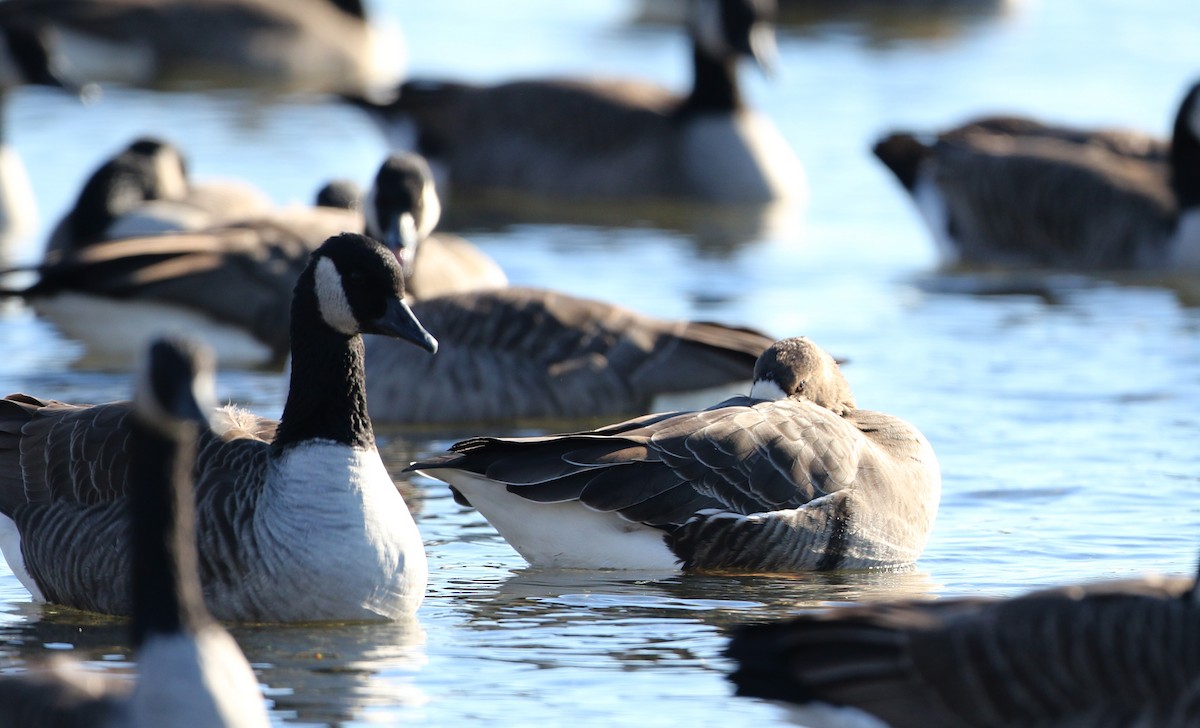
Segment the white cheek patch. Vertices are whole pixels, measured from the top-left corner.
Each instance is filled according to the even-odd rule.
[[[418,231],[419,239],[423,240],[430,235],[440,220],[441,208],[440,203],[433,180],[429,179],[424,184],[421,195],[422,203],[422,220]]]
[[[346,296],[341,277],[333,261],[327,258],[322,258],[318,261],[315,271],[315,286],[319,312],[326,323],[339,332],[348,335],[359,334],[359,326]]]
[[[173,200],[179,200],[186,196],[189,186],[183,172],[182,160],[178,152],[172,149],[167,149],[155,157],[155,173],[162,188],[162,199]]]
[[[787,398],[787,395],[775,381],[759,379],[753,383],[749,396],[752,398],[764,400],[779,400]]]

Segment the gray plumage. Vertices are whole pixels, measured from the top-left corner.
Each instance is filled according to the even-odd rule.
[[[544,556],[541,541],[551,537],[555,519],[538,521],[544,506],[568,504],[590,513],[611,514],[614,544],[625,538],[619,533],[654,529],[682,568],[776,572],[900,565],[912,562],[921,553],[933,523],[940,492],[940,474],[929,442],[910,424],[884,414],[857,409],[834,360],[805,338],[778,341],[759,358],[753,397],[734,397],[704,410],[649,415],[590,431],[528,438],[476,438],[455,444],[449,453],[416,462],[410,467],[446,481],[500,530],[501,534],[534,565],[630,568],[603,546],[565,533],[567,548],[584,555],[562,560],[556,550]],[[789,367],[793,376],[782,378],[776,374]]]
[[[580,78],[523,80],[488,86],[417,79],[403,84],[394,103],[383,105],[361,102],[396,147],[418,151],[448,173],[438,184],[460,191],[508,190],[556,198],[678,198],[732,202],[762,202],[784,198],[801,199],[806,192],[804,175],[795,155],[771,122],[744,106],[738,89],[736,63],[743,56],[767,65],[772,61],[774,0],[695,0],[689,7],[689,31],[692,39],[694,75],[692,90],[684,96],[641,81]]]
[[[898,728],[1183,728],[1200,723],[1200,616],[1193,580],[1147,578],[1045,590],[1010,599],[951,599],[932,602],[903,602],[842,608],[772,624],[740,628],[733,634],[727,653],[738,665],[731,678],[741,694],[805,704],[816,702],[859,708]]]
[[[372,55],[376,39],[368,23],[360,0],[13,0],[0,7],[0,24],[42,28],[55,35],[55,51],[76,80],[99,83],[111,82],[157,88],[255,88],[280,91],[365,93],[397,77],[400,68],[380,69]]]
[[[1200,262],[1200,85],[1192,87],[1179,107],[1170,144],[1137,133],[1111,130],[1085,131],[1011,117],[989,117],[940,134],[932,144],[905,133],[895,133],[878,142],[874,152],[889,167],[914,198],[948,260],[970,264],[1095,269],[1194,266]]]
[[[304,621],[327,619],[394,619],[412,613],[424,593],[425,555],[411,517],[380,460],[365,405],[361,332],[404,338],[432,353],[437,345],[404,304],[402,275],[393,255],[379,243],[350,233],[329,240],[315,252],[296,284],[291,318],[292,366],[288,400],[278,425],[244,413],[226,412],[200,434],[194,469],[200,549],[199,572],[208,606],[217,617],[225,620]],[[129,404],[73,405],[14,394],[0,401],[0,514],[13,521],[20,535],[22,582],[49,601],[107,613],[129,612],[124,503],[129,490],[128,455],[131,410]]]
[[[377,420],[400,423],[492,422],[525,419],[571,419],[644,413],[658,395],[698,390],[751,381],[755,360],[773,339],[756,331],[711,323],[668,320],[647,316],[614,304],[534,288],[509,288],[443,296],[413,303],[414,312],[439,338],[441,348],[438,357],[422,359],[384,340],[370,341],[366,358],[370,411]]]

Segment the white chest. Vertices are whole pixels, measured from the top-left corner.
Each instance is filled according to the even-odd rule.
[[[254,536],[261,552],[264,588],[279,588],[276,596],[281,619],[397,619],[413,615],[423,598],[427,577],[426,555],[414,520],[375,450],[361,450],[330,442],[316,442],[292,448],[274,466],[269,485],[254,519]]]
[[[736,114],[705,116],[689,121],[684,138],[685,167],[690,183],[702,197],[721,202],[765,202],[785,200],[795,204],[805,204],[808,194],[806,175],[796,155],[773,123],[762,115],[748,111]]]

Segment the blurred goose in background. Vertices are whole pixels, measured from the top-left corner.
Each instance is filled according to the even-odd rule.
[[[86,343],[85,364],[105,368],[125,368],[131,355],[171,321],[177,328],[200,334],[214,346],[226,367],[279,367],[290,352],[289,319],[293,288],[314,249],[329,237],[345,230],[364,230],[371,237],[401,248],[399,258],[411,261],[415,254],[424,268],[410,268],[409,281],[420,291],[458,290],[506,283],[503,273],[486,255],[464,241],[422,240],[437,220],[437,203],[426,167],[395,156],[384,162],[375,178],[365,214],[341,208],[284,207],[254,219],[188,233],[154,235],[93,243],[68,254],[52,256],[36,269],[40,279],[28,288],[0,290],[0,295],[21,296],[70,337]]]
[[[202,430],[195,466],[201,580],[209,609],[221,620],[289,621],[401,619],[412,615],[424,596],[427,569],[423,545],[410,513],[379,457],[366,407],[362,362],[364,333],[398,337],[431,353],[438,347],[403,301],[403,276],[393,254],[378,242],[355,233],[333,237],[317,250],[295,286],[291,320],[292,360],[288,398],[278,424],[238,410],[223,410],[211,429]],[[125,614],[130,611],[128,563],[111,556],[129,547],[122,537],[129,487],[130,404],[72,405],[17,394],[0,401],[0,542],[11,569],[37,599],[104,613]]]
[[[881,140],[873,150],[912,196],[946,261],[966,264],[1096,269],[1200,267],[1200,86],[1190,88],[1178,110],[1170,146],[1140,134],[1108,130],[1089,132],[1008,117],[985,119],[941,134],[932,142],[926,143],[907,133],[894,133]]]
[[[744,627],[734,632],[727,653],[738,665],[731,677],[739,694],[800,704],[795,715],[804,725],[909,728],[1147,727],[1178,728],[1200,724],[1200,666],[1194,650],[1200,627],[1200,604],[1194,579],[1144,578],[1043,590],[1010,599],[967,598],[876,604],[834,609],[773,624]]]
[[[284,92],[371,93],[398,83],[404,59],[399,38],[381,38],[368,22],[362,0],[8,0],[0,6],[0,26],[35,27],[54,35],[54,49],[76,81],[158,88],[250,88]]]
[[[449,453],[414,462],[409,468],[448,482],[460,503],[473,505],[526,560],[537,567],[664,570],[675,569],[775,572],[896,566],[913,562],[921,553],[933,524],[940,494],[940,473],[930,443],[910,424],[886,414],[857,409],[850,389],[832,357],[804,337],[775,342],[757,361],[751,395],[732,398],[700,411],[653,414],[590,431],[524,438],[475,438],[454,444]]]
[[[151,137],[140,137],[99,166],[85,183],[73,207],[56,226],[47,243],[46,254],[48,258],[75,252],[93,242],[145,235],[198,230],[266,214],[272,207],[270,199],[253,185],[235,180],[224,180],[195,184],[190,180],[185,159],[177,147],[167,141]]]
[[[14,88],[25,85],[40,85],[61,88],[74,92],[75,88],[63,79],[59,71],[57,60],[46,45],[42,34],[21,26],[6,27],[0,24],[0,239],[19,237],[33,231],[36,224],[36,202],[27,172],[19,154],[8,143],[5,105]]]
[[[20,726],[244,727],[269,725],[257,679],[236,643],[205,608],[198,569],[191,463],[195,456],[197,434],[206,427],[213,385],[213,362],[209,352],[190,341],[166,339],[151,344],[139,376],[126,424],[128,482],[122,504],[105,512],[107,524],[86,517],[87,505],[79,503],[69,510],[53,503],[26,506],[25,521],[45,519],[62,529],[104,527],[128,558],[124,566],[132,616],[131,625],[139,678],[136,685],[124,680],[110,682],[58,660],[49,671],[0,676],[0,724]],[[110,552],[97,552],[92,559],[111,561]]]
[[[383,105],[358,100],[384,130],[394,147],[419,151],[434,165],[441,190],[509,190],[560,198],[679,198],[712,202],[759,203],[783,199],[804,200],[807,184],[798,160],[772,121],[743,105],[737,78],[736,61],[746,56],[765,66],[774,61],[773,0],[695,0],[690,4],[688,25],[693,47],[694,83],[689,94],[679,95],[652,84],[629,80],[566,79],[517,81],[489,87],[418,79],[404,83],[395,102]]]
[[[755,360],[774,340],[755,330],[710,323],[654,318],[614,304],[542,289],[514,287],[440,296],[413,302],[413,308],[443,342],[438,357],[424,360],[377,341],[369,342],[366,358],[370,410],[377,421],[399,424],[477,423],[612,417],[718,399],[745,388],[753,377]]]

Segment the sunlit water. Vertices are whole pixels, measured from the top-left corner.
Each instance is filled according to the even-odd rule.
[[[747,73],[747,96],[775,119],[806,165],[812,190],[809,210],[753,220],[629,209],[543,221],[490,211],[458,214],[457,228],[498,258],[513,280],[600,297],[653,313],[751,324],[780,335],[807,334],[842,358],[861,405],[898,414],[920,426],[938,450],[945,494],[931,544],[913,571],[901,574],[827,574],[790,578],[553,573],[530,570],[478,515],[455,505],[443,485],[398,474],[407,462],[476,432],[468,429],[415,437],[382,432],[382,444],[422,528],[431,561],[430,589],[418,625],[239,626],[233,631],[259,673],[279,724],[708,725],[781,724],[785,715],[772,705],[730,697],[722,654],[725,627],[840,602],[905,596],[1004,595],[1064,580],[1192,571],[1200,538],[1197,488],[1200,471],[1200,324],[1189,293],[1149,280],[1121,281],[1075,276],[1007,281],[939,274],[932,244],[900,189],[867,152],[874,136],[893,127],[936,128],[984,111],[1012,111],[1083,124],[1125,125],[1165,133],[1184,88],[1200,66],[1191,1],[1053,0],[996,8],[984,2],[946,17],[914,10],[871,22],[843,12],[807,15],[781,31],[781,68],[774,80]],[[244,177],[284,202],[306,200],[328,176],[367,179],[385,151],[381,139],[355,111],[315,102],[256,107],[247,96],[158,95],[113,89],[88,108],[37,89],[16,93],[7,111],[10,140],[24,157],[40,201],[43,231],[60,214],[97,161],[141,132],[167,134],[190,154],[196,176]],[[682,86],[688,77],[684,42],[669,24],[630,22],[639,7],[620,0],[487,2],[377,4],[378,14],[405,29],[411,71],[491,81],[535,72],[637,74]],[[0,563],[0,662],[8,672],[49,651],[73,651],[99,671],[130,672],[123,623],[38,606]],[[81,349],[15,303],[0,307],[0,388],[73,401],[103,401],[128,395],[128,375],[73,369]],[[278,374],[224,371],[220,393],[265,414],[279,413],[285,386]],[[37,258],[40,235],[8,251],[17,261]]]

